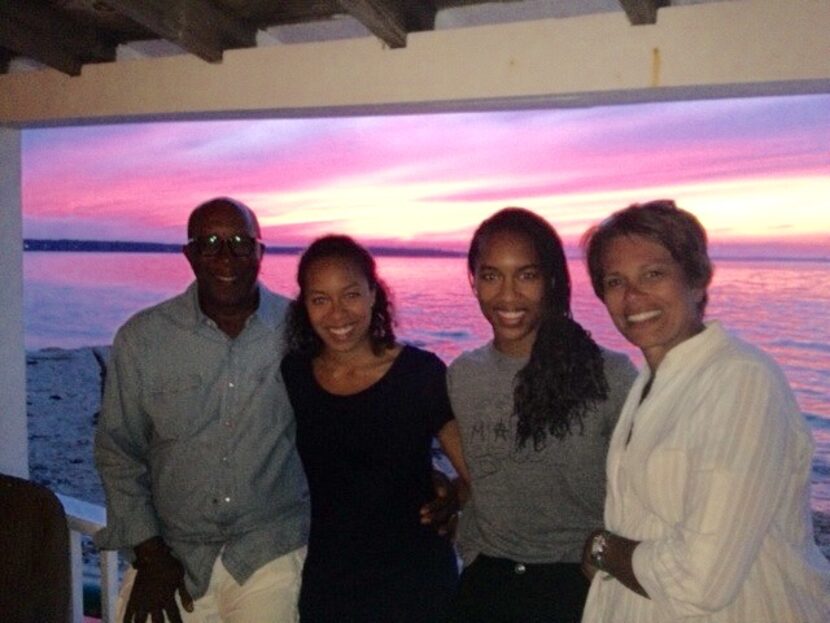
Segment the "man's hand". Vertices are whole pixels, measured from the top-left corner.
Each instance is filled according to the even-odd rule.
[[[154,537],[135,547],[136,559],[134,563],[137,573],[125,611],[124,623],[144,623],[149,616],[153,623],[164,623],[165,619],[171,623],[181,623],[182,619],[175,600],[175,594],[178,589],[181,602],[186,611],[193,612],[193,600],[185,587],[183,566],[172,554],[160,537]]]
[[[460,480],[451,481],[442,471],[432,470],[432,478],[436,498],[420,508],[420,523],[426,525],[432,525],[439,535],[453,537],[455,533],[460,505],[459,486]]]

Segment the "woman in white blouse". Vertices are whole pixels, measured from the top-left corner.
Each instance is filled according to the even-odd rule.
[[[827,623],[830,619],[830,565],[815,544],[809,506],[809,482],[813,444],[810,432],[781,370],[766,354],[726,332],[718,322],[703,321],[712,269],[707,253],[705,232],[694,216],[666,200],[631,206],[616,213],[586,233],[583,242],[593,287],[623,337],[642,350],[646,363],[629,394],[611,441],[607,462],[606,529],[591,534],[583,553],[583,571],[593,579],[582,622],[642,623],[684,621],[719,623]]]

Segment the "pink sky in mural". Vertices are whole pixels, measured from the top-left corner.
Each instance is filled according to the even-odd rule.
[[[217,195],[235,196],[252,206],[260,216],[266,241],[276,245],[303,245],[324,232],[346,232],[368,243],[460,249],[479,220],[504,205],[521,205],[541,212],[558,228],[567,242],[574,242],[585,228],[615,209],[637,201],[671,196],[698,216],[710,232],[715,249],[740,244],[747,254],[830,255],[830,95],[687,102],[558,110],[340,118],[163,123],[27,130],[23,134],[24,236],[28,238],[63,238],[181,242],[187,214],[199,202]]]

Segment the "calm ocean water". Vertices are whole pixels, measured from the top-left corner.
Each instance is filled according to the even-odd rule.
[[[830,263],[794,261],[724,261],[717,262],[707,315],[721,320],[726,327],[769,352],[782,366],[813,429],[817,447],[813,473],[813,507],[830,514]],[[66,253],[28,252],[24,254],[25,339],[27,350],[49,347],[69,348],[110,343],[116,329],[134,312],[181,291],[192,279],[185,257],[175,254]],[[380,273],[392,290],[397,308],[400,338],[433,350],[449,363],[456,355],[489,339],[489,328],[480,315],[467,281],[463,258],[395,258],[385,257],[378,260]],[[594,297],[582,261],[571,261],[574,315],[602,345],[629,353],[639,367],[641,356],[618,336],[599,301]],[[296,256],[267,255],[263,264],[262,279],[271,289],[293,296],[296,292],[294,281]]]

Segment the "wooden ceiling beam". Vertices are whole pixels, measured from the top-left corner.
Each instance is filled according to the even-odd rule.
[[[393,0],[338,0],[338,5],[347,13],[359,21],[374,35],[380,39],[391,48],[402,48],[406,46],[407,29],[406,22],[406,16],[401,3]]]
[[[100,40],[94,27],[75,22],[59,11],[48,6],[30,2],[26,0],[3,0],[0,4],[0,45],[15,54],[26,57],[67,74],[75,76],[80,74],[83,63],[109,61],[115,60],[115,45],[106,43]]]
[[[670,5],[670,0],[618,0],[627,15],[629,20],[632,25],[638,25],[655,24],[657,20],[657,13],[658,9]]]
[[[80,59],[50,41],[44,40],[37,32],[24,28],[5,19],[0,19],[0,45],[14,51],[17,55],[26,57],[71,76],[76,76],[80,75],[83,63]]]
[[[209,62],[220,62],[225,49],[245,47],[252,47],[256,45],[256,26],[226,13],[207,0],[106,0],[106,3],[118,12],[157,34],[160,38],[165,39]]]

